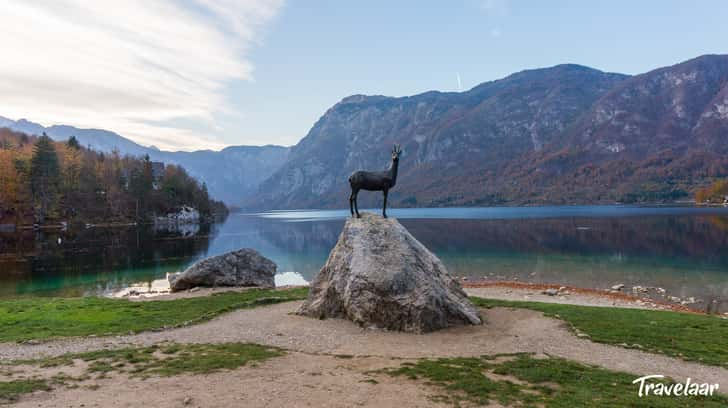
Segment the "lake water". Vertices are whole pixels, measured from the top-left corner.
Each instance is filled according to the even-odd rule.
[[[576,206],[561,207],[391,209],[390,216],[397,218],[417,238],[440,257],[453,275],[485,280],[513,280],[601,288],[618,284],[663,287],[668,295],[703,300],[695,306],[704,309],[728,311],[728,209],[683,207]],[[282,211],[254,214],[232,214],[221,224],[186,227],[178,231],[156,230],[149,227],[131,228],[93,228],[75,231],[0,233],[0,297],[28,295],[72,296],[102,294],[140,282],[147,282],[164,277],[166,272],[181,270],[197,260],[243,247],[255,248],[278,264],[279,272],[297,272],[285,275],[311,280],[319,270],[337,239],[348,212],[341,210],[321,211]]]

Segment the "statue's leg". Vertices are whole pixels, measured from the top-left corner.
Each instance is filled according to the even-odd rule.
[[[351,216],[353,217],[354,215],[354,209],[353,205],[355,196],[354,192],[352,189],[349,199]]]
[[[383,206],[383,217],[386,218],[387,218],[386,211],[387,202],[388,190],[385,189],[383,192],[384,197]]]
[[[358,209],[358,191],[354,196],[354,206],[357,219],[358,218],[360,218],[360,215]]]

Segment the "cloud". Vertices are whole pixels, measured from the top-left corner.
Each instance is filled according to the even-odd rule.
[[[0,25],[0,115],[16,118],[25,117],[47,125],[58,123],[112,130],[143,144],[153,144],[164,149],[222,148],[223,144],[215,136],[221,129],[215,122],[215,115],[229,111],[224,96],[225,86],[235,80],[252,80],[253,67],[248,57],[251,48],[259,42],[262,29],[279,11],[283,2],[274,0],[129,0],[119,1],[53,0],[43,1],[7,0],[0,3],[3,21]],[[182,126],[194,121],[196,126]]]

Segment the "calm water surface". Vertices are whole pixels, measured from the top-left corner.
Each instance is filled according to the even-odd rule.
[[[573,207],[394,209],[389,212],[442,259],[453,275],[482,279],[558,283],[587,287],[606,288],[618,284],[665,287],[669,295],[683,297],[693,296],[703,301],[698,307],[728,311],[728,208],[583,206]],[[163,278],[166,272],[179,271],[199,259],[244,247],[255,248],[278,264],[280,272],[295,271],[310,281],[319,270],[337,239],[348,212],[337,210],[321,211],[286,211],[251,214],[233,214],[222,224],[188,227],[180,231],[155,230],[151,228],[94,228],[78,231],[0,233],[0,298],[27,294],[63,296],[102,294],[140,282]]]

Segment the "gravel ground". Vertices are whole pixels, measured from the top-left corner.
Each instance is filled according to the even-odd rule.
[[[728,384],[728,370],[634,350],[596,343],[576,337],[561,320],[544,317],[540,312],[517,309],[497,308],[481,310],[486,322],[483,326],[457,327],[423,335],[363,329],[348,321],[339,319],[317,320],[292,314],[302,302],[290,302],[281,304],[235,311],[198,325],[158,332],[147,332],[135,335],[106,338],[81,338],[52,341],[35,345],[5,343],[0,345],[0,359],[25,359],[130,345],[148,345],[164,342],[211,343],[230,342],[253,342],[313,354],[343,354],[361,356],[411,358],[457,356],[477,356],[485,354],[531,352],[553,355],[617,370],[643,375],[652,374],[663,374],[679,380],[689,377],[694,381]]]
[[[51,392],[39,392],[23,397],[14,407],[156,407],[160,408],[181,407],[356,407],[443,407],[429,398],[438,391],[417,382],[411,381],[403,377],[392,377],[381,374],[370,374],[369,371],[399,365],[401,360],[374,358],[347,359],[293,352],[283,357],[269,360],[256,367],[245,367],[235,370],[195,376],[153,377],[144,380],[116,374],[107,379],[94,379],[82,382],[75,388],[59,387]]]

